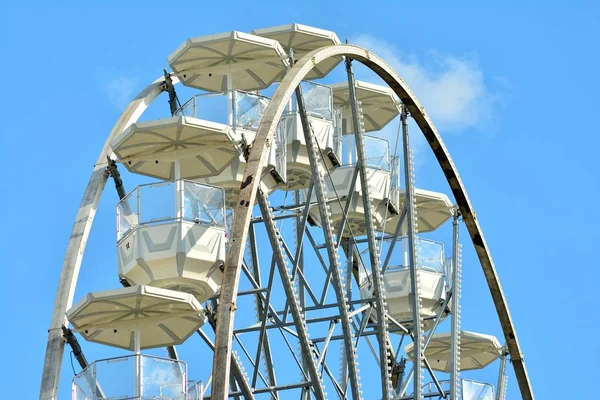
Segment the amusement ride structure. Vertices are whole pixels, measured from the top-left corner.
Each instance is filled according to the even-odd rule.
[[[412,92],[395,71],[368,49],[341,43],[334,32],[296,24],[244,32],[234,32],[188,39],[167,58],[170,69],[132,100],[106,140],[87,187],[71,235],[57,293],[49,333],[39,399],[57,399],[65,343],[71,347],[82,369],[72,380],[72,399],[293,399],[505,399],[507,360],[513,365],[522,399],[534,399],[516,334],[489,250],[462,182],[435,127]],[[110,178],[118,191],[115,287],[75,299],[75,290],[86,244],[102,192]],[[504,335],[501,340],[485,334],[461,330],[461,246],[458,235],[463,221],[483,269]],[[426,138],[450,186],[452,196],[415,187],[409,128],[411,118]],[[192,382],[175,346],[195,339],[198,357],[206,367]],[[78,338],[126,350],[128,354],[89,363]],[[160,119],[140,120],[149,105],[163,92],[169,96],[169,108]],[[352,67],[360,62],[377,74],[388,86],[356,80]],[[499,365],[498,382],[488,383],[469,379],[469,371],[486,368]],[[224,99],[226,119],[217,123],[203,104],[214,98]],[[315,83],[337,67],[345,69],[347,80],[331,85]],[[123,172],[153,178],[126,193]],[[197,91],[188,102],[181,103],[175,90],[178,83]],[[381,130],[398,119],[398,133],[390,142]],[[427,235],[449,225],[445,239],[437,242]],[[166,348],[166,358],[141,352],[153,348]]]

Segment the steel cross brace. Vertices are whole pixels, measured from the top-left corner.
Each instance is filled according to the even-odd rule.
[[[319,304],[319,303],[303,272],[299,268],[295,268],[300,281],[306,288],[309,295],[315,304]],[[296,267],[297,263],[297,260],[292,254],[286,242],[281,237],[281,243],[284,250],[287,256],[292,262]],[[292,271],[291,279],[294,280],[295,276]],[[286,308],[290,306],[286,305]]]
[[[300,225],[296,225],[296,238],[297,242],[295,255],[293,259],[292,278],[294,280],[297,272],[301,273],[304,279],[303,256],[303,245],[304,233],[306,229],[310,207],[310,200],[314,186],[314,181],[311,179],[305,198],[306,199],[300,222]],[[306,282],[299,282],[299,292],[302,307],[304,308],[304,287],[311,291],[309,294],[316,305],[318,302],[312,293],[312,291]],[[284,311],[284,319],[286,318],[289,306],[289,300],[286,300],[286,303]],[[296,191],[296,206],[298,206],[299,201],[298,197],[300,192]],[[298,222],[298,216],[294,219]]]
[[[279,323],[283,322],[277,314],[280,314],[275,311],[274,307],[270,304],[266,303],[266,298],[263,292],[267,290],[264,288],[258,287],[258,283],[254,279],[246,264],[245,259],[242,264],[242,270],[252,285],[257,289],[262,289],[256,292],[256,293],[262,301],[263,303],[267,304],[271,316]],[[275,260],[272,260],[272,265],[274,265]]]
[[[269,343],[265,341],[267,333],[266,328],[268,317],[268,313],[264,308],[261,301],[257,301],[257,308],[259,311],[259,317],[261,318],[260,325],[260,331],[255,360],[255,367],[251,383],[252,387],[256,387],[257,377],[259,373],[260,356],[265,345],[265,353],[269,347]],[[274,278],[275,262],[274,258],[269,273],[265,303],[270,305],[270,299],[272,291],[272,287]],[[249,236],[252,238],[252,234]],[[233,335],[237,338],[237,335]]]
[[[309,342],[307,329],[303,313],[299,305],[296,293],[293,286],[283,253],[281,236],[274,222],[266,199],[263,193],[259,190],[257,194],[258,203],[262,214],[269,239],[279,272],[283,287],[290,305],[290,310],[292,314],[296,328],[301,349],[304,354],[312,354],[312,344]],[[325,392],[316,367],[314,358],[308,357],[310,361],[307,366],[308,371],[315,395],[317,399],[325,399]]]
[[[242,351],[247,358],[254,369],[255,372],[257,372],[263,383],[267,386],[269,386],[269,385],[263,375],[259,370],[260,364],[253,361],[248,351],[239,338],[238,334],[234,334],[233,338],[234,338],[242,350]],[[253,391],[255,387],[255,382],[252,385]],[[273,396],[276,397],[278,396]]]

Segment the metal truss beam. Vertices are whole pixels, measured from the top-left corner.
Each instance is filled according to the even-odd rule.
[[[422,399],[422,388],[423,384],[422,380],[423,348],[421,309],[420,290],[418,270],[418,261],[416,251],[416,214],[414,196],[412,161],[407,122],[408,114],[405,106],[403,104],[401,116],[404,154],[406,206],[408,227],[409,270],[411,282],[410,285],[410,302],[412,310],[412,332],[414,344],[413,355],[414,376],[413,387],[413,393],[416,400]]]
[[[301,349],[303,354],[312,354],[312,349],[308,337],[307,327],[305,322],[305,318],[298,301],[299,300],[292,283],[290,272],[287,267],[284,255],[281,236],[272,218],[271,212],[267,201],[263,194],[259,191],[257,195],[258,204],[262,214],[273,253],[279,272],[283,288],[286,294],[290,307],[297,333]],[[306,366],[313,390],[317,399],[321,400],[326,398],[323,386],[313,357],[306,357],[308,364]]]
[[[345,61],[348,80],[349,96],[352,112],[355,135],[355,139],[357,158],[357,164],[355,168],[359,170],[361,183],[361,189],[369,251],[376,310],[376,314],[379,324],[377,336],[379,344],[379,355],[381,362],[381,382],[382,398],[386,400],[390,399],[390,393],[392,389],[391,378],[391,371],[389,366],[391,361],[386,344],[387,340],[387,322],[385,316],[386,310],[385,295],[383,291],[383,279],[380,268],[379,251],[375,238],[369,182],[366,166],[366,158],[363,140],[363,131],[356,97],[355,82],[354,74],[352,68],[352,58],[346,57]]]
[[[311,167],[313,179],[315,184],[315,193],[317,200],[325,240],[328,245],[327,251],[329,260],[330,269],[333,269],[333,285],[337,300],[339,304],[339,308],[342,330],[345,336],[344,341],[345,354],[348,361],[349,374],[352,394],[354,399],[357,400],[362,398],[359,381],[359,377],[356,362],[356,355],[352,343],[353,334],[351,328],[351,321],[348,315],[349,311],[346,295],[340,272],[340,266],[334,236],[333,229],[329,215],[330,211],[326,201],[327,197],[324,192],[323,177],[323,173],[319,167],[318,148],[308,118],[302,95],[300,86],[298,85],[295,90],[296,98],[305,140],[307,148],[307,152]]]

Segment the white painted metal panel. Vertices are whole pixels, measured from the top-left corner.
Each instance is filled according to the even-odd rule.
[[[502,356],[502,346],[495,336],[465,331],[461,331],[460,336],[460,371],[479,369],[483,368]],[[434,334],[425,351],[425,355],[430,363],[432,369],[445,372],[450,372],[450,358],[451,336],[449,332]],[[410,358],[412,347],[412,343],[405,347],[405,349]]]
[[[200,302],[204,302],[218,291],[222,277],[221,267],[225,259],[226,238],[224,228],[207,226],[185,221],[174,221],[167,223],[138,227],[122,239],[118,244],[118,253],[119,275],[124,278],[133,285],[149,285],[179,290],[195,295]]]
[[[140,349],[152,348],[178,344],[182,343],[204,323],[205,318],[201,304],[192,295],[171,290],[155,288],[150,286],[135,286],[89,294],[67,312],[67,317],[76,330],[87,340],[134,351],[134,334],[137,329],[140,333]]]
[[[248,91],[267,88],[274,82],[280,80],[288,69],[287,54],[278,42],[271,39],[236,31],[225,33],[188,39],[166,59],[168,63],[184,85],[213,92],[223,92],[230,89],[244,90]],[[231,89],[227,84],[227,75],[231,76]]]

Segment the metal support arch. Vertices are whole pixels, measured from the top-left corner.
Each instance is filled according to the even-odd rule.
[[[513,323],[491,255],[459,174],[437,130],[416,97],[396,72],[380,58],[366,49],[351,45],[335,45],[321,48],[308,53],[290,69],[275,92],[273,97],[266,109],[258,129],[247,163],[235,212],[232,226],[231,241],[226,260],[218,311],[215,351],[213,363],[213,400],[225,400],[227,396],[227,380],[230,372],[229,363],[232,347],[233,324],[235,315],[237,291],[242,264],[243,253],[259,183],[260,175],[266,163],[268,152],[274,138],[276,127],[283,112],[296,88],[314,66],[331,57],[348,56],[364,64],[382,78],[399,97],[410,113],[426,138],[448,181],[478,256],[500,320],[522,396],[526,400],[534,398]]]
[[[78,210],[69,240],[56,295],[50,327],[48,331],[48,338],[42,375],[40,394],[40,400],[56,400],[58,395],[58,386],[64,351],[64,346],[62,326],[67,324],[65,313],[72,306],[74,294],[85,249],[99,202],[108,178],[106,171],[107,162],[106,156],[112,154],[111,141],[126,128],[137,121],[146,109],[165,88],[164,78],[160,77],[141,91],[123,112],[106,140],[95,165]],[[178,78],[172,77],[173,85],[179,82]]]

